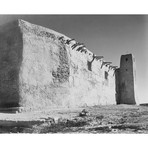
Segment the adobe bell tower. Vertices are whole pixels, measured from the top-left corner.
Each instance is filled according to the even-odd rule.
[[[118,88],[117,86],[118,90],[117,95],[118,96],[117,100],[118,100],[117,104],[136,104],[136,82],[135,84],[136,78],[136,72],[135,63],[135,59],[132,54],[125,54],[127,55],[122,55],[120,61],[120,67],[118,71]]]

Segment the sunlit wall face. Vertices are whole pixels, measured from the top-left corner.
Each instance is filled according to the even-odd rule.
[[[36,24],[44,26],[62,33],[72,38],[74,38],[78,41],[84,43],[87,47],[89,49],[93,52],[98,55],[103,55],[106,61],[111,61],[115,65],[119,66],[119,62],[121,54],[133,53],[136,60],[137,76],[136,81],[137,79],[137,91],[140,103],[148,102],[148,44],[148,16],[124,15],[85,15],[86,16],[78,15],[25,15],[0,15],[0,25],[4,24],[11,21],[19,18]]]

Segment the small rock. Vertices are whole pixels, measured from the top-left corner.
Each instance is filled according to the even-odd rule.
[[[97,116],[96,119],[101,120],[105,117],[102,115],[99,116]]]
[[[88,112],[88,110],[87,112],[84,108],[81,112],[80,114],[79,112],[79,116],[82,117],[87,116]]]

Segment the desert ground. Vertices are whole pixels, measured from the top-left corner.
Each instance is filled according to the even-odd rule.
[[[4,110],[0,112],[0,133],[88,133],[99,134],[108,133],[112,134],[127,133],[127,134],[134,133],[138,134],[143,133],[148,133],[148,106],[126,105],[108,105],[106,106],[100,106],[86,107],[67,109],[56,109],[40,111],[18,113],[5,111]]]

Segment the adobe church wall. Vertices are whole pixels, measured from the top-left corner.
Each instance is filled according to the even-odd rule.
[[[14,38],[15,42],[12,43],[11,47],[7,46],[7,54],[1,56],[1,60],[3,60],[2,58],[13,52],[15,53],[15,58],[9,63],[15,70],[17,66],[17,75],[15,75],[15,81],[12,82],[12,85],[6,82],[7,87],[4,87],[5,90],[14,89],[13,86],[16,86],[15,93],[13,93],[18,95],[16,102],[21,106],[27,109],[36,109],[64,107],[71,107],[87,105],[97,105],[116,104],[115,95],[115,68],[108,63],[103,60],[103,57],[95,55],[91,52],[82,44],[80,44],[74,40],[72,40],[64,35],[43,27],[36,25],[31,24],[22,20],[18,20],[17,25],[12,29],[14,33],[18,35],[19,39]],[[11,36],[13,41],[13,34],[9,29],[3,33]],[[9,65],[8,70],[1,68],[1,74],[3,71],[8,71],[11,69]],[[4,50],[6,45],[1,46],[1,53]],[[12,98],[7,99],[6,97],[7,102],[11,102]],[[4,101],[4,99],[0,99],[2,104]],[[6,94],[6,91],[3,92]]]

